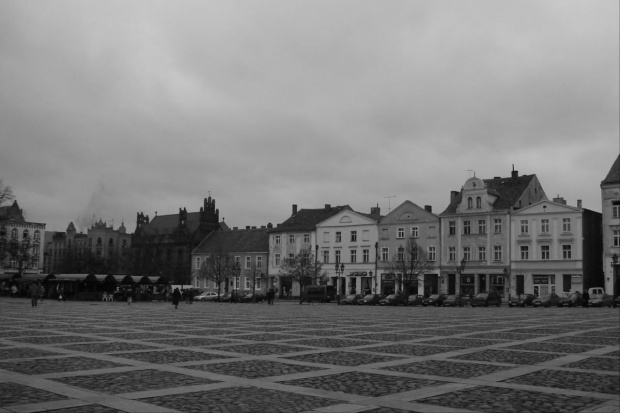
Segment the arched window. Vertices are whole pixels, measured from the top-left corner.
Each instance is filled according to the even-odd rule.
[[[4,225],[0,227],[0,237],[5,237],[6,235],[6,228]]]
[[[38,230],[37,229],[34,233],[34,239],[36,240],[40,239],[40,231]]]
[[[110,238],[109,241],[109,246],[113,247],[112,246],[114,245],[114,241],[113,238]]]
[[[102,245],[102,238],[100,237],[98,237],[97,241],[97,245]]]
[[[11,238],[16,239],[18,236],[18,230],[15,228],[13,228],[11,232]]]
[[[473,207],[473,200],[470,196],[467,201],[467,207],[468,209],[472,209]]]
[[[480,209],[481,207],[481,199],[482,198],[478,197],[476,199],[476,208]]]
[[[27,238],[29,237],[29,233],[28,229],[24,229],[22,234],[22,238]]]

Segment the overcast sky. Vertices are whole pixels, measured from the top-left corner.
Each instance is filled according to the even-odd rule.
[[[454,0],[258,1],[61,1],[1,0],[0,11],[0,178],[11,187],[28,220],[47,223],[47,230],[64,231],[71,220],[84,232],[96,217],[119,226],[121,222],[133,233],[137,211],[150,215],[197,211],[210,192],[228,226],[279,224],[290,216],[292,203],[304,209],[346,204],[363,213],[378,204],[383,215],[406,199],[439,213],[448,206],[450,190],[459,190],[473,172],[482,179],[509,176],[513,166],[521,174],[536,174],[549,198],[561,195],[573,206],[582,198],[584,207],[601,211],[600,185],[619,152],[619,6],[617,0],[549,1]]]

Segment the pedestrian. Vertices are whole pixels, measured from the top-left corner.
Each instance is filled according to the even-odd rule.
[[[128,287],[125,291],[125,295],[127,300],[127,304],[129,305],[132,303],[133,295],[133,289],[132,287]]]
[[[275,293],[273,289],[269,289],[268,294],[267,292],[268,304],[273,306],[274,300]]]
[[[590,298],[588,291],[586,289],[582,295],[582,305],[585,309],[586,308],[588,307],[588,303]]]
[[[11,288],[11,295],[14,299],[17,295],[17,287],[14,283]]]
[[[45,295],[45,287],[42,285],[41,284],[39,291],[39,295],[40,303],[42,303]]]
[[[193,304],[194,298],[194,290],[190,289],[187,293],[188,294],[189,304]]]
[[[28,295],[31,299],[32,308],[37,306],[37,302],[39,298],[40,291],[39,284],[38,282],[34,282],[30,284],[28,291]]]
[[[172,303],[175,307],[176,310],[181,299],[181,293],[178,288],[175,288],[172,294]]]

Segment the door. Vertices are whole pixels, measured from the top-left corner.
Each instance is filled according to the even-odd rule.
[[[478,292],[483,292],[487,291],[487,279],[486,274],[480,274],[479,277],[479,287]]]

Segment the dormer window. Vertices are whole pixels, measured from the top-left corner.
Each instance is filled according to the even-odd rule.
[[[481,203],[481,199],[482,198],[478,197],[476,199],[476,208],[480,209],[481,207],[482,209]]]
[[[467,207],[468,209],[472,209],[473,207],[473,200],[470,196],[467,201]]]

